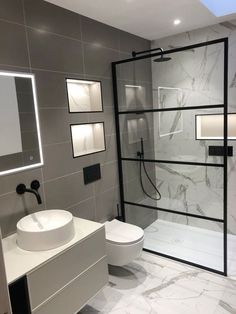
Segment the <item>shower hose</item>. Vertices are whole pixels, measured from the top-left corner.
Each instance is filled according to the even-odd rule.
[[[153,182],[148,173],[146,167],[145,162],[143,158],[143,154],[141,152],[139,156],[140,158],[139,166],[140,178],[140,182],[143,193],[148,197],[153,200],[155,200],[157,201],[161,199],[161,195],[158,189]],[[145,189],[143,182],[142,171],[142,167],[143,169],[145,174],[150,183],[153,187],[156,192],[157,192],[158,196],[159,197],[154,197],[149,194]]]

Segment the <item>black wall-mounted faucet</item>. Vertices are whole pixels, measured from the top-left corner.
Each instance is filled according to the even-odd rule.
[[[38,180],[35,180],[31,182],[31,188],[26,188],[25,184],[21,183],[22,184],[17,185],[16,190],[17,194],[22,195],[27,192],[34,194],[37,200],[38,204],[42,204],[42,200],[40,195],[38,191],[40,184]]]

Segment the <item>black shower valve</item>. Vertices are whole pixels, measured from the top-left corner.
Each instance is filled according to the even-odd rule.
[[[38,180],[33,180],[31,183],[31,189],[38,190],[40,186],[40,184]]]

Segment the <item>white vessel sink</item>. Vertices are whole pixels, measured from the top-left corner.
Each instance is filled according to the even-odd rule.
[[[51,209],[53,210],[46,210],[34,213],[22,218],[17,224],[17,243],[19,247],[25,250],[34,251],[39,251],[52,249],[60,246],[70,241],[74,236],[75,232],[74,227],[73,216],[70,212],[63,210]]]

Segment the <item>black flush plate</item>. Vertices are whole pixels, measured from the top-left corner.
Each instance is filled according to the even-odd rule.
[[[224,147],[222,146],[209,146],[209,156],[222,156],[226,155],[224,153]],[[232,157],[233,155],[233,146],[228,146],[227,149],[227,156]]]
[[[88,184],[98,180],[101,179],[101,173],[100,164],[97,164],[83,168],[84,182],[84,184]]]

